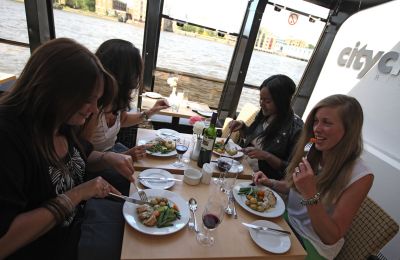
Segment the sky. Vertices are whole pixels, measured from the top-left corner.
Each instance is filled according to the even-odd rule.
[[[248,0],[204,0],[200,1],[196,0],[165,0],[163,13],[177,19],[190,22],[233,33],[238,33],[244,16]],[[296,25],[289,25],[288,19],[291,12],[284,10],[280,12],[273,11],[274,7],[268,3],[262,20],[261,27],[265,27],[271,32],[284,38],[300,38],[305,40],[310,43],[316,42],[324,25],[322,22],[309,23],[309,17],[300,15]],[[287,7],[320,17],[326,18],[329,10],[312,4],[302,0],[276,0],[271,2]]]

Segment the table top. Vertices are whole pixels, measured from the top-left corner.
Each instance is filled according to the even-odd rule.
[[[157,168],[164,169],[172,173],[177,174],[183,174],[185,169],[190,168],[200,169],[197,165],[196,161],[189,159],[193,144],[192,140],[193,136],[189,134],[180,134],[180,136],[190,141],[191,144],[188,150],[183,156],[183,158],[187,158],[190,162],[184,166],[186,167],[178,168],[172,165],[177,159],[177,156],[165,157],[157,157],[152,155],[148,155],[144,158],[140,160],[135,162],[135,170],[142,170],[150,168]],[[139,128],[137,132],[136,145],[142,141],[148,141],[152,140],[157,137],[157,130]],[[244,168],[243,172],[237,178],[244,179],[250,179],[253,172],[247,161],[242,158],[238,160],[242,163]],[[214,154],[212,156],[212,160],[215,160],[219,157]],[[216,171],[213,176],[220,175],[216,167]]]
[[[248,212],[242,208],[236,203],[238,219],[225,215],[222,222],[211,234],[215,239],[215,244],[211,247],[203,247],[197,242],[195,233],[186,227],[176,233],[160,236],[155,236],[144,234],[132,228],[129,224],[125,223],[123,241],[121,255],[121,259],[127,260],[132,259],[220,259],[274,259],[278,258],[293,259],[305,259],[306,253],[293,232],[290,236],[291,245],[290,250],[283,254],[274,254],[266,251],[256,245],[251,238],[249,231],[240,222],[250,223],[259,219],[264,219]],[[201,215],[209,195],[217,187],[213,184],[208,185],[202,184],[195,186],[190,186],[182,182],[177,182],[169,190],[180,195],[184,200],[188,201],[190,197],[194,197],[198,202],[198,209],[196,213],[197,224],[201,227]],[[274,222],[286,230],[292,231],[285,220],[281,217],[265,219]],[[174,175],[174,178],[182,179],[183,175]],[[237,180],[237,182],[242,182],[245,180]],[[221,192],[221,197],[226,195]],[[140,173],[136,172],[136,176]]]
[[[211,110],[207,104],[195,102],[193,101],[189,101],[186,106],[180,105],[178,111],[173,111],[172,107],[159,111],[158,114],[163,115],[185,118],[189,118],[193,116],[198,116],[200,115],[193,111],[194,110],[211,111]],[[142,102],[141,109],[148,109],[152,107],[155,103],[158,100],[144,96],[142,96]]]

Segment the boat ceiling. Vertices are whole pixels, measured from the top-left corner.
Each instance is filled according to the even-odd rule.
[[[388,2],[392,1],[394,0],[341,0],[337,1],[327,0],[306,0],[306,1],[323,7],[328,8],[332,10],[335,9],[339,2],[341,11],[348,11],[352,12],[355,10],[361,10],[365,9]]]

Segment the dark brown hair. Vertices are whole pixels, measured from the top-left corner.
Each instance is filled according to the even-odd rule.
[[[32,137],[32,141],[35,151],[50,164],[60,165],[60,160],[55,153],[53,138],[54,132],[64,127],[67,121],[86,103],[97,86],[104,84],[104,92],[98,103],[99,109],[111,103],[115,92],[115,80],[104,69],[96,56],[85,47],[70,39],[60,38],[48,42],[37,48],[31,56],[17,81],[10,91],[0,101],[0,107],[12,109],[16,117],[23,118]]]

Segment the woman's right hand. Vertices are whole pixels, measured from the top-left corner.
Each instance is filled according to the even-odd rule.
[[[91,199],[89,198],[103,198],[107,196],[109,192],[112,192],[118,194],[122,194],[104,179],[101,177],[97,177],[93,179],[92,179],[81,184],[76,186],[66,193],[72,193],[71,197],[75,195],[78,199],[79,201]]]
[[[259,172],[254,173],[252,179],[254,184],[259,185],[263,185],[269,187],[271,187],[273,184],[271,180],[261,171],[257,171]]]
[[[244,122],[242,121],[233,120],[229,122],[228,126],[231,131],[231,132],[235,132],[239,130],[243,127]]]
[[[124,153],[130,155],[132,157],[133,161],[137,161],[144,158],[146,155],[146,145],[138,145],[140,146],[136,146],[130,149],[126,152]]]

